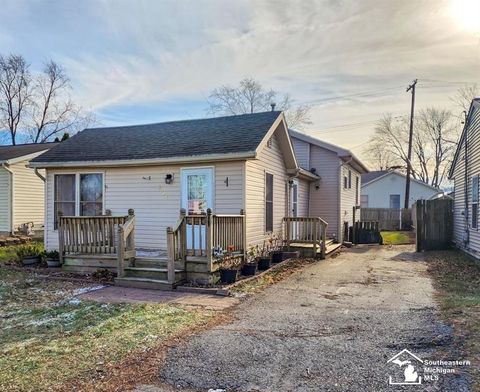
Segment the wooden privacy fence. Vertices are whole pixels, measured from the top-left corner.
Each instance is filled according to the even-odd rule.
[[[385,230],[389,231],[406,230],[411,230],[413,224],[412,215],[412,209],[402,209],[380,208],[361,208],[360,215],[360,220],[363,222],[378,222],[380,231]]]
[[[354,244],[363,244],[380,243],[381,238],[380,233],[379,226],[379,222],[368,222],[356,221],[351,228],[351,233],[349,237]]]
[[[453,200],[449,199],[435,199],[433,200],[419,200],[414,204],[415,214],[414,212],[415,220],[414,225],[416,237],[416,249],[419,253],[421,251],[447,249],[450,248],[452,243],[453,229]]]
[[[290,249],[291,243],[308,244],[312,244],[313,250],[313,254],[316,256],[317,248],[321,250],[321,257],[325,259],[326,245],[326,235],[328,223],[319,217],[284,217],[284,230],[287,249]]]

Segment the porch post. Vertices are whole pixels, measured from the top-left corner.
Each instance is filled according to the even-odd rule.
[[[206,223],[206,244],[207,260],[209,267],[209,268],[210,273],[213,269],[213,259],[212,255],[213,247],[213,222],[212,211],[209,207],[207,210]]]
[[[174,245],[175,247],[174,234],[173,230],[171,227],[167,227],[166,231],[167,237],[167,252],[168,256],[167,275],[168,282],[173,285],[175,282],[175,258]]]
[[[64,231],[62,219],[63,215],[63,212],[59,211],[58,210],[57,216],[58,222],[57,226],[58,226],[59,246],[59,260],[61,264],[63,264],[64,256]]]

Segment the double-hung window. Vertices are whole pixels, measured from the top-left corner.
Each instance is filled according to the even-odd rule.
[[[478,226],[478,209],[479,189],[479,175],[472,177],[471,186],[472,184],[472,216],[471,227],[473,228],[477,228]]]
[[[104,209],[103,202],[103,173],[76,173],[74,174],[58,174],[54,176],[54,214],[55,220],[54,225],[57,229],[58,221],[58,214],[61,213],[65,216],[91,216],[102,215]]]
[[[265,181],[265,232],[269,232],[273,231],[273,175],[266,172]]]

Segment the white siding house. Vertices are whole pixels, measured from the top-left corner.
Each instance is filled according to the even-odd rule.
[[[480,238],[478,208],[480,165],[480,98],[477,98],[472,101],[465,124],[449,174],[449,178],[454,181],[454,229],[453,240],[457,247],[474,256],[480,259]]]
[[[361,206],[364,208],[404,208],[406,180],[406,176],[395,171],[373,171],[362,176],[361,197]],[[418,200],[428,200],[441,192],[440,190],[421,181],[411,178],[409,198],[409,207]]]
[[[33,223],[35,229],[42,229],[44,222],[44,182],[41,178],[45,175],[45,170],[38,170],[36,174],[33,169],[27,167],[29,160],[34,158],[46,151],[54,145],[53,143],[48,143],[44,144],[28,144],[12,146],[0,146],[0,233],[15,233],[23,224]]]
[[[320,217],[328,222],[327,235],[341,243],[344,238],[344,224],[351,226],[353,222],[353,210],[360,202],[361,175],[368,172],[366,166],[351,152],[343,148],[325,142],[315,137],[290,129],[290,134],[299,165],[306,170],[315,173],[320,177],[319,181],[310,183],[310,194],[308,208],[309,216],[316,216]],[[359,213],[354,219],[359,219]]]

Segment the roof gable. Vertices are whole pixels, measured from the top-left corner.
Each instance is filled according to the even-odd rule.
[[[20,158],[24,157],[47,150],[53,147],[59,143],[32,143],[30,144],[26,144],[10,145],[6,146],[2,145],[0,147],[0,162],[6,162],[10,161],[14,159],[16,160]]]
[[[81,164],[85,162],[172,159],[180,157],[194,157],[223,156],[239,154],[251,154],[253,158],[256,151],[273,125],[281,117],[281,112],[277,111],[193,120],[176,121],[152,124],[117,127],[86,129],[32,161],[33,165],[40,167],[43,163],[48,166],[68,162]]]
[[[471,102],[467,117],[467,121],[465,122],[459,142],[458,142],[454,157],[448,173],[448,178],[451,179],[462,148],[467,131],[471,124],[475,114],[480,115],[480,98],[475,98]]]
[[[362,183],[361,187],[364,188],[364,187],[376,182],[382,181],[386,178],[392,176],[397,176],[403,178],[401,179],[406,179],[406,175],[403,174],[393,170],[391,171],[387,171],[373,179],[368,182],[364,183],[363,182],[364,177],[362,174]],[[421,186],[423,186],[437,192],[440,192],[440,189],[430,185],[420,180],[411,177],[411,183],[415,183]],[[380,174],[383,171],[379,171]]]
[[[298,139],[317,146],[326,149],[335,153],[343,160],[347,163],[351,164],[359,173],[365,173],[369,172],[368,168],[349,150],[333,144],[325,142],[317,138],[300,132],[290,128],[289,131],[290,135]]]

